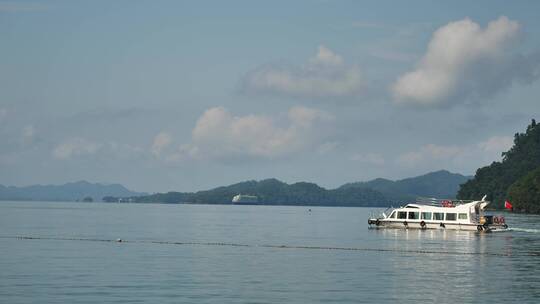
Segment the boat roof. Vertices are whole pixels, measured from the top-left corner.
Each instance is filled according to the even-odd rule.
[[[454,205],[459,205],[466,204],[474,202],[484,202],[485,200],[486,199],[478,200],[466,200],[448,199],[428,198],[424,197],[420,197],[416,199],[416,204],[423,205],[440,205],[446,203],[450,203]]]
[[[411,209],[434,210],[462,210],[479,204],[482,209],[490,203],[489,201],[485,201],[485,196],[482,200],[454,200],[450,199],[420,198],[414,203],[409,203],[404,206],[400,207],[396,209]]]

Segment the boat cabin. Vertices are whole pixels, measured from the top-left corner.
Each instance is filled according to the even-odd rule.
[[[432,228],[446,228],[460,230],[476,230],[480,231],[498,228],[505,228],[506,226],[504,217],[492,216],[488,216],[484,215],[484,208],[490,203],[484,198],[480,201],[461,201],[443,200],[424,202],[411,203],[398,208],[392,209],[388,216],[385,211],[381,217],[371,218],[367,221],[370,225],[374,224],[383,227],[419,228],[423,229]]]

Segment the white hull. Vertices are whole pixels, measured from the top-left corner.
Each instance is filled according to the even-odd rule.
[[[234,204],[257,204],[258,202],[258,198],[257,196],[249,195],[244,195],[240,194],[233,197],[232,202]]]
[[[425,222],[421,225],[421,221],[392,221],[381,219],[380,218],[377,226],[377,219],[371,219],[373,227],[378,228],[385,228],[408,229],[443,229],[450,230],[473,231],[483,231],[504,230],[509,228],[506,224],[498,225],[483,225],[472,223],[460,223],[438,222]]]

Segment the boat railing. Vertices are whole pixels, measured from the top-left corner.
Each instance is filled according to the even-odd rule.
[[[431,206],[456,207],[454,206],[462,205],[468,203],[473,202],[473,200],[466,200],[446,199],[442,199],[432,198],[421,197],[417,198],[416,203],[419,204]]]
[[[395,207],[391,206],[389,207],[384,211],[383,211],[381,215],[385,218],[389,217],[391,213],[391,212],[394,208]]]
[[[369,218],[386,218],[390,215],[390,211],[391,211],[395,208],[391,206],[389,207],[383,211],[382,212],[378,211],[370,211],[369,214]]]

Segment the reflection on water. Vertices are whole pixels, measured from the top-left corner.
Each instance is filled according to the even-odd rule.
[[[486,233],[481,233],[469,231],[450,230],[442,229],[429,229],[425,230],[417,229],[374,229],[373,231],[378,234],[378,238],[385,240],[384,245],[396,248],[401,248],[405,250],[432,250],[436,249],[441,252],[449,249],[453,253],[491,253],[485,248]]]
[[[402,248],[406,250],[435,250],[439,252],[426,255],[419,255],[397,256],[389,259],[392,276],[398,274],[393,288],[388,289],[396,299],[400,299],[404,292],[410,291],[414,294],[406,297],[410,301],[422,301],[442,303],[453,303],[477,301],[475,287],[482,268],[487,267],[487,257],[481,254],[477,255],[439,254],[444,253],[487,253],[486,238],[481,234],[475,232],[450,230],[388,229],[380,229],[376,232],[381,235],[389,246],[396,248]]]
[[[369,229],[390,247],[402,248],[408,251],[414,249],[423,250],[436,248],[441,252],[478,253],[471,255],[442,255],[435,253],[429,256],[412,255],[408,257],[398,256],[389,259],[393,274],[409,273],[407,276],[398,276],[395,286],[397,291],[394,295],[398,299],[403,290],[415,290],[422,289],[422,296],[406,298],[412,301],[426,301],[444,303],[469,302],[482,302],[499,303],[506,302],[535,303],[540,294],[540,230],[531,228],[516,228],[510,231],[493,233],[482,233],[467,231],[445,230],[393,229]],[[520,221],[521,215],[509,215],[514,225],[538,227],[538,223],[528,220]]]

